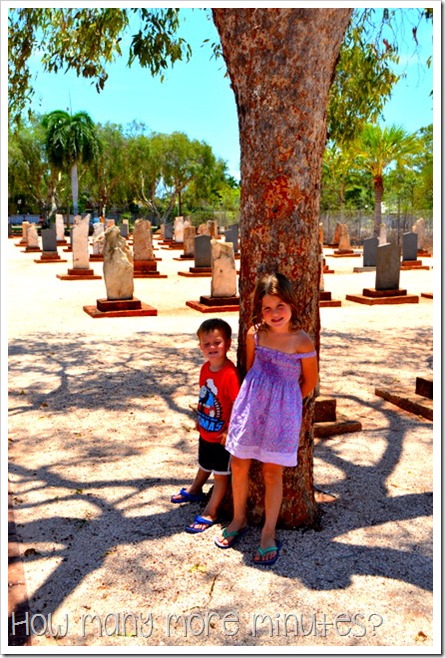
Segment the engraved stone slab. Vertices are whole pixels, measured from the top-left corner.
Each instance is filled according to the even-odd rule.
[[[417,247],[419,250],[423,250],[425,239],[425,221],[423,218],[419,218],[412,227],[412,231],[417,234],[418,238]]]
[[[209,233],[211,237],[216,239],[218,236],[218,225],[216,221],[214,220],[209,220],[208,223],[208,227]]]
[[[376,269],[376,279],[375,290],[394,290],[399,289],[400,273],[400,252],[398,244],[388,243],[383,245],[378,246],[377,250]]]
[[[64,219],[62,214],[57,213],[56,216],[55,221],[56,231],[57,241],[64,241],[65,238],[64,233]]]
[[[211,267],[211,239],[209,235],[200,235],[196,236],[194,244],[195,258],[195,267]]]
[[[236,269],[233,245],[232,243],[226,243],[213,239],[211,240],[211,266],[212,270],[211,289],[211,297],[232,297],[236,296],[237,290]]]
[[[418,237],[416,233],[413,232],[403,233],[402,240],[402,261],[412,261],[417,259],[417,249]]]
[[[183,238],[184,246],[184,256],[189,257],[194,257],[195,252],[194,250],[195,246],[196,228],[190,225],[184,227],[184,234]]]
[[[233,243],[234,253],[237,254],[239,250],[239,229],[237,225],[234,225],[227,228],[225,232],[225,239],[226,243]]]
[[[348,228],[346,224],[340,224],[339,229],[338,250],[351,250],[351,247]]]
[[[371,237],[363,241],[363,267],[375,267],[377,259],[377,250],[379,243],[378,237]]]
[[[89,269],[89,246],[88,242],[89,224],[89,217],[88,215],[83,218],[78,215],[74,217],[74,222],[72,232],[72,243],[73,265],[73,269]]]
[[[27,244],[28,248],[30,248],[35,249],[39,247],[39,243],[37,229],[35,223],[31,222],[28,227],[27,230]]]
[[[177,242],[182,243],[184,240],[184,220],[183,216],[179,216],[175,218],[174,223],[174,241]]]
[[[57,252],[57,240],[56,227],[52,226],[51,228],[41,230],[42,244],[42,251],[46,252],[51,251]]]
[[[164,239],[167,240],[172,240],[173,238],[173,224],[171,223],[166,223],[164,227]]]
[[[102,255],[104,248],[104,230],[105,228],[103,223],[98,222],[93,225],[92,247],[92,251],[93,255]]]
[[[133,269],[133,255],[124,238],[120,234],[120,229],[116,226],[112,226],[106,230],[105,235],[104,257],[103,270],[108,300],[125,300],[132,299],[134,290]]]
[[[387,244],[387,229],[386,225],[382,223],[379,227],[379,245]]]
[[[145,261],[154,259],[152,239],[152,226],[150,221],[146,219],[137,219],[135,222],[133,232],[133,253],[135,261]]]

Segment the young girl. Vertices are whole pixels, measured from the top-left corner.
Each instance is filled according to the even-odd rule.
[[[247,525],[246,508],[248,492],[248,474],[252,458],[261,462],[265,487],[265,516],[260,545],[254,558],[255,563],[261,565],[272,565],[278,558],[281,544],[276,540],[275,531],[282,500],[282,475],[284,466],[296,466],[302,413],[302,399],[312,392],[318,381],[317,359],[313,343],[307,334],[298,327],[297,306],[291,283],[284,275],[278,273],[262,276],[256,285],[253,304],[253,326],[249,329],[246,339],[246,363],[247,373],[238,396],[233,407],[226,448],[231,455],[231,462],[234,515],[230,524],[214,542],[221,548],[229,548],[245,530]]]

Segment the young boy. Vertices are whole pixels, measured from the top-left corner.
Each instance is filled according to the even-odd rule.
[[[202,532],[217,522],[218,509],[228,486],[229,466],[230,454],[224,449],[232,407],[240,387],[239,377],[235,365],[226,357],[231,345],[231,326],[220,318],[204,320],[197,332],[201,351],[206,360],[201,369],[199,380],[200,390],[199,395],[197,428],[199,432],[198,470],[192,484],[187,489],[183,487],[179,493],[171,497],[171,502],[178,503],[201,501],[204,497],[202,488],[213,471],[214,483],[212,494],[202,514],[195,517],[194,522],[186,527],[186,531],[192,533]]]

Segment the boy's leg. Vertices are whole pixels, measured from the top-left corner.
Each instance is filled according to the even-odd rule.
[[[211,521],[216,522],[218,517],[218,510],[220,505],[227,490],[229,476],[226,474],[218,474],[214,473],[214,482],[212,494],[205,508],[200,516]],[[208,524],[199,523],[196,519],[192,526],[197,530],[207,530]]]
[[[202,494],[202,488],[209,478],[211,474],[211,472],[198,467],[198,470],[192,483],[189,487],[186,488],[186,492],[192,495],[198,495]],[[180,501],[182,497],[181,492],[171,497],[172,502]]]

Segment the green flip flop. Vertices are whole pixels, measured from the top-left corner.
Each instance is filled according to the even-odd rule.
[[[214,538],[215,545],[222,549],[226,549],[230,548],[235,544],[238,539],[246,533],[248,528],[246,527],[233,531],[229,531],[225,528],[223,529],[222,534],[223,538],[231,540],[227,545],[219,541],[217,537]]]

